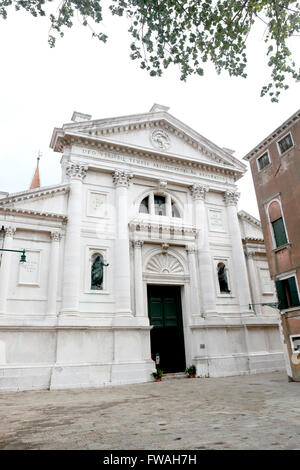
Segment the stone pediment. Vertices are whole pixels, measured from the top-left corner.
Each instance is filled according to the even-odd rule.
[[[207,165],[211,165],[232,170],[242,175],[246,170],[246,166],[228,152],[202,136],[167,112],[168,108],[158,105],[154,105],[149,113],[135,115],[109,119],[95,120],[66,124],[60,129],[55,129],[51,141],[51,147],[56,151],[63,151],[64,145],[74,142],[79,145],[80,141],[90,145],[106,145],[108,149],[116,146],[128,148],[132,151],[163,155],[167,157],[189,160]]]
[[[22,213],[22,211],[27,214],[38,214],[47,216],[50,214],[57,216],[64,216],[66,213],[66,195],[69,190],[69,185],[57,185],[54,186],[29,190],[9,195],[5,198],[0,199],[0,210],[5,212],[12,211],[16,213]]]
[[[244,212],[243,210],[238,213],[241,231],[242,237],[244,239],[252,239],[263,240],[263,234],[260,221],[245,211]]]

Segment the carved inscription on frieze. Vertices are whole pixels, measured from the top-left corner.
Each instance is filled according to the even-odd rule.
[[[175,162],[166,162],[149,157],[141,158],[107,151],[103,151],[73,146],[73,152],[79,155],[84,155],[93,158],[98,158],[102,160],[114,162],[122,162],[129,165],[137,166],[152,169],[163,170],[170,171],[187,175],[192,175],[206,178],[212,180],[223,182],[225,182],[230,179],[224,176],[211,173],[195,167],[182,165]]]

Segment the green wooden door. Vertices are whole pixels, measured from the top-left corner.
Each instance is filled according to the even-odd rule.
[[[165,372],[175,372],[184,371],[185,367],[185,355],[183,331],[182,319],[181,302],[180,287],[176,286],[148,286],[148,308],[150,323],[153,327],[151,331],[151,353],[154,360],[156,353],[159,353],[161,362],[160,368]]]

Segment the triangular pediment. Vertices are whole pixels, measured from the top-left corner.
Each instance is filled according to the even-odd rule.
[[[13,209],[21,212],[22,210],[41,214],[47,214],[66,215],[67,202],[66,200],[69,187],[68,185],[57,185],[55,186],[47,187],[30,190],[8,195],[6,198],[0,199],[0,209]]]
[[[151,112],[143,114],[98,120],[92,120],[64,125],[62,129],[55,129],[50,146],[57,151],[62,151],[62,147],[56,143],[66,138],[81,139],[87,138],[89,142],[102,143],[109,145],[117,145],[140,151],[145,151],[177,158],[189,159],[194,162],[221,167],[243,174],[246,170],[246,166],[227,151],[205,138],[167,112],[168,108],[158,105],[151,107]]]
[[[260,221],[250,214],[243,210],[238,213],[240,223],[242,238],[246,238],[263,239],[263,234]]]

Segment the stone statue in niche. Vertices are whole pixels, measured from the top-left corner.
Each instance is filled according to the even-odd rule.
[[[219,263],[217,269],[218,267],[218,276],[220,291],[222,293],[228,293],[232,292],[229,290],[228,284],[228,281],[226,271],[226,267],[224,263]]]
[[[96,255],[93,261],[91,269],[91,289],[94,290],[102,290],[103,288],[103,266],[107,266],[110,264],[105,264],[105,263],[100,255]]]

